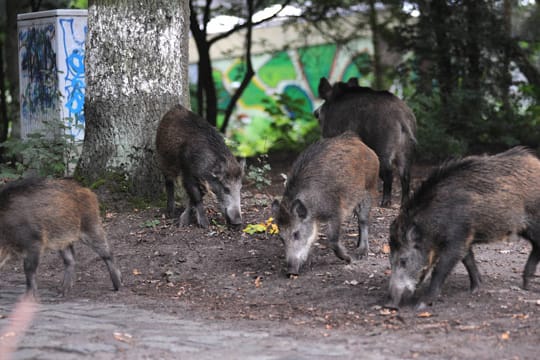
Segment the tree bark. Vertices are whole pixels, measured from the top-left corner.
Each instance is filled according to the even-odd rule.
[[[149,197],[161,191],[161,176],[155,157],[155,131],[162,116],[172,106],[179,103],[189,108],[188,68],[189,0],[172,1],[158,0],[135,1],[127,0],[95,0],[89,2],[86,53],[85,139],[77,173],[91,183],[103,177],[109,172],[119,172],[125,175],[134,194]]]
[[[377,11],[375,5],[375,0],[370,0],[369,3],[370,8],[369,12],[370,26],[372,35],[373,53],[373,61],[374,83],[373,85],[375,89],[379,90],[383,89],[383,74],[381,62],[380,37],[380,32],[377,17]]]
[[[210,11],[212,0],[207,0],[204,12],[203,29],[199,27],[197,16],[191,0],[190,1],[190,28],[197,47],[199,59],[198,64],[197,98],[198,110],[199,115],[206,119],[211,125],[216,126],[218,110],[217,105],[217,95],[212,73],[213,69],[210,54],[210,48],[211,44],[207,40],[206,24],[210,21]]]
[[[223,124],[221,125],[220,130],[223,134],[226,131],[230,118],[235,107],[242,94],[249,84],[255,73],[253,67],[251,54],[252,42],[252,18],[254,10],[253,0],[246,0],[246,3],[248,10],[246,33],[246,52],[245,56],[246,66],[246,71],[239,87],[232,96],[230,101],[227,107],[225,112]]]

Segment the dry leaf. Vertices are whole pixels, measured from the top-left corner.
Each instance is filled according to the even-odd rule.
[[[510,336],[510,334],[507,330],[506,332],[502,333],[500,337],[502,341],[503,340],[509,340]]]
[[[384,308],[379,311],[380,316],[381,315],[386,316],[391,315],[396,313],[396,311],[388,308]]]
[[[417,314],[417,317],[424,318],[428,318],[433,316],[433,314],[429,312],[425,311],[427,312],[424,312]]]
[[[129,343],[132,341],[132,335],[127,333],[114,332],[113,334],[114,338],[118,341]]]
[[[388,244],[384,244],[382,248],[382,252],[385,254],[389,254],[390,252],[390,248]]]
[[[133,269],[132,272],[133,275],[138,276],[136,275],[141,275],[142,273],[137,269]]]
[[[259,276],[257,276],[255,280],[255,287],[258,288],[261,286],[261,282],[262,278]]]
[[[333,328],[332,325],[328,324],[327,323],[325,327],[327,330],[331,330]]]
[[[519,319],[524,320],[529,318],[529,315],[527,314],[515,314],[511,316],[513,317],[511,318],[515,319]]]

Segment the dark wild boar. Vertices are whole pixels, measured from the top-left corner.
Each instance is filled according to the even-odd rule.
[[[236,228],[241,227],[242,221],[240,199],[244,162],[239,163],[229,150],[220,134],[208,122],[192,112],[178,104],[168,111],[163,117],[157,129],[156,142],[157,153],[160,167],[164,175],[167,195],[167,213],[171,218],[174,213],[174,181],[181,174],[184,187],[189,198],[186,208],[180,217],[180,225],[191,225],[194,211],[197,224],[206,229],[209,225],[203,206],[203,197],[208,190],[212,191],[217,197],[220,209],[229,225]]]
[[[94,193],[71,180],[51,180],[32,178],[8,183],[0,191],[0,267],[13,255],[22,255],[24,259],[24,270],[26,277],[27,292],[37,296],[37,286],[35,277],[41,254],[45,249],[59,250],[65,266],[62,290],[64,296],[73,285],[75,262],[73,244],[79,240],[90,247],[103,259],[107,266],[115,291],[121,287],[121,274],[114,262],[113,257],[100,218],[98,201]]]
[[[434,171],[412,196],[390,227],[391,268],[392,272],[389,289],[393,307],[403,303],[415,303],[420,308],[436,299],[446,278],[458,262],[462,261],[469,275],[471,291],[477,290],[482,280],[475,263],[472,245],[522,237],[531,242],[532,249],[523,273],[523,286],[526,290],[540,258],[540,160],[524,148],[518,147],[493,156],[472,156],[447,163]],[[427,291],[416,290],[431,272],[431,278]]]
[[[401,186],[401,204],[405,203],[409,196],[410,178],[410,170],[416,139],[416,119],[410,108],[400,99],[387,91],[376,91],[370,88],[358,86],[357,79],[351,78],[347,83],[337,82],[332,86],[324,76],[320,81],[318,88],[319,96],[326,101],[313,113],[319,121],[322,137],[332,137],[349,130],[359,135],[363,142],[373,150],[379,158],[380,164],[380,177],[383,182],[383,194],[381,206],[387,207],[391,205],[391,198],[394,166],[399,174]]]
[[[272,207],[286,251],[287,270],[289,275],[297,275],[308,258],[311,247],[318,237],[319,223],[327,223],[327,235],[330,246],[338,257],[350,264],[351,258],[339,241],[341,224],[354,211],[358,218],[359,236],[357,245],[361,254],[368,254],[368,222],[372,199],[377,194],[377,180],[379,164],[376,154],[370,149],[353,133],[349,132],[333,138],[320,140],[306,149],[294,163],[288,177],[284,194],[280,204],[276,199]]]

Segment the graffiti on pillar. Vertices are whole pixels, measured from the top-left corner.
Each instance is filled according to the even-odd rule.
[[[57,76],[56,53],[53,47],[53,40],[55,36],[55,29],[54,25],[50,24],[42,27],[32,27],[19,32],[20,55],[21,71],[21,77],[25,79],[21,94],[21,110],[24,117],[29,117],[30,115],[49,110],[54,110],[57,105],[59,97],[57,84],[58,84]]]
[[[82,136],[85,121],[84,114],[84,93],[85,89],[84,66],[84,45],[87,29],[85,25],[83,32],[77,32],[74,27],[74,18],[63,18],[59,20],[62,33],[61,44],[62,49],[65,60],[64,84],[64,96],[65,98],[64,109],[67,116],[72,125],[77,125],[70,127],[71,133],[77,137]]]
[[[84,49],[85,37],[87,30],[85,25],[83,34],[76,32],[74,28],[74,18],[63,18],[59,20],[60,22],[60,28],[62,32],[62,51],[64,51],[66,69],[64,74],[65,88],[64,86],[65,102],[65,109],[69,118],[73,118],[76,124],[84,125],[85,121],[84,114],[84,101],[85,85]]]

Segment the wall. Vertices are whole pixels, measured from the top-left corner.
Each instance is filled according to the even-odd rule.
[[[232,120],[265,117],[263,99],[278,93],[284,93],[296,99],[304,99],[306,111],[313,111],[321,102],[317,93],[317,87],[321,77],[327,77],[333,82],[354,76],[360,78],[362,85],[369,86],[372,80],[371,76],[370,57],[372,53],[372,43],[367,32],[356,31],[358,38],[345,45],[337,46],[316,33],[310,33],[309,38],[302,37],[305,31],[302,26],[290,27],[278,22],[262,27],[254,28],[253,35],[252,61],[256,74],[240,99]],[[244,34],[240,32],[217,42],[211,47],[211,56],[213,61],[214,73],[219,100],[219,108],[224,110],[231,96],[241,80],[244,49]],[[196,63],[198,59],[197,50],[194,41],[190,38],[190,82],[194,88],[198,77]]]

